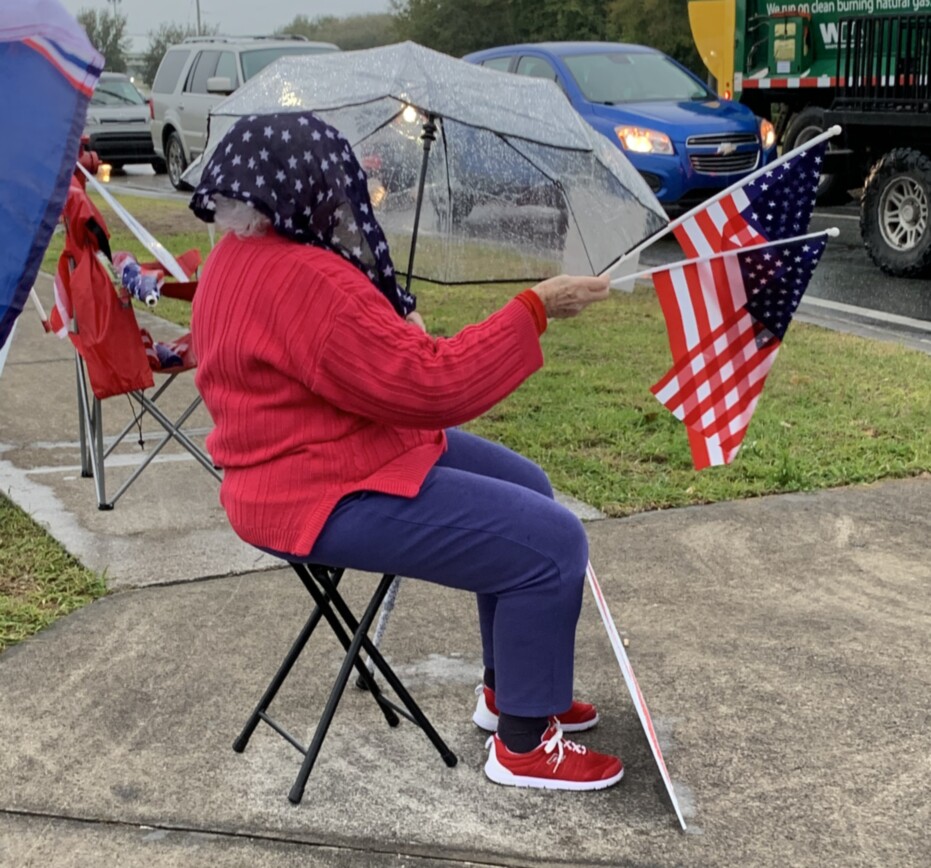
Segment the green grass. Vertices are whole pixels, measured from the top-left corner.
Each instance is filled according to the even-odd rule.
[[[646,510],[734,499],[771,493],[808,490],[916,475],[931,470],[931,358],[896,345],[877,343],[795,322],[788,333],[737,459],[731,466],[693,471],[684,427],[656,401],[648,389],[670,366],[665,324],[651,288],[643,288],[632,294],[619,293],[573,320],[551,322],[543,341],[546,365],[514,394],[468,427],[473,431],[507,444],[544,465],[557,488],[618,517]],[[500,288],[459,289],[426,286],[419,293],[420,308],[433,334],[450,334],[496,309],[514,291]]]
[[[83,567],[37,524],[0,494],[0,651],[30,636],[59,618],[103,595],[106,589],[103,577]]]
[[[542,464],[558,489],[593,505],[612,516],[782,492],[811,490],[917,475],[931,471],[931,356],[794,322],[781,349],[739,455],[731,466],[693,472],[684,428],[655,399],[648,389],[671,365],[663,319],[651,288],[642,288],[633,294],[617,293],[576,319],[551,323],[543,341],[546,366],[506,400],[467,427],[510,446]],[[103,580],[85,571],[24,515],[0,498],[0,648],[27,635],[103,592]],[[497,310],[519,287],[446,287],[416,285],[420,309],[432,335],[449,335]],[[182,202],[126,198],[123,203],[175,255],[193,246],[209,251],[208,234]],[[143,257],[143,249],[105,207],[114,250],[125,249]],[[191,306],[165,301],[155,309],[161,316],[186,326]],[[61,237],[55,236],[44,264],[51,271],[61,249]]]

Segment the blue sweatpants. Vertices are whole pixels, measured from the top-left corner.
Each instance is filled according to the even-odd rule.
[[[503,711],[518,716],[539,717],[564,712],[572,703],[575,631],[580,611],[588,551],[587,539],[580,520],[555,501],[546,475],[536,464],[502,446],[458,430],[448,430],[448,450],[428,474],[420,492],[414,499],[369,492],[352,495],[338,503],[308,557],[312,562],[421,579],[477,593],[484,665],[495,670],[497,706]]]

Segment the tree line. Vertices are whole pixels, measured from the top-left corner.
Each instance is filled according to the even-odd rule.
[[[298,16],[275,32],[302,35],[313,40],[332,42],[347,51],[410,40],[457,57],[476,50],[510,43],[573,40],[592,40],[639,43],[661,49],[700,75],[705,73],[692,38],[688,20],[688,0],[455,0],[391,0],[391,13],[347,16]],[[126,72],[129,48],[128,19],[119,9],[121,0],[111,0],[113,10],[81,10],[77,15],[90,40],[105,57],[107,70]],[[150,84],[167,47],[197,33],[193,26],[165,23],[149,34],[149,43],[142,59],[142,78]],[[201,27],[201,36],[219,33],[217,23]]]

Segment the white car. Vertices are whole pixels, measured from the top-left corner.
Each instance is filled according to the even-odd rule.
[[[88,149],[96,152],[102,162],[108,163],[116,170],[127,164],[150,164],[160,173],[165,171],[165,164],[155,152],[150,131],[150,108],[145,99],[127,75],[103,71],[92,95],[86,117],[84,134],[89,137]]]
[[[309,41],[299,36],[267,37],[213,37],[191,37],[169,48],[162,60],[152,86],[150,103],[152,108],[151,139],[156,155],[165,161],[170,181],[178,189],[185,187],[181,176],[190,162],[204,151],[207,139],[209,110],[216,104],[273,61],[284,55],[321,53],[340,50],[332,43]]]

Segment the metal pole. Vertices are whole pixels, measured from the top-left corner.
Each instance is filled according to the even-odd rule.
[[[201,21],[200,0],[196,0],[197,31],[198,36],[202,35]]]
[[[405,290],[409,292],[411,287],[413,268],[425,183],[428,161],[432,144],[436,137],[437,128],[435,123],[436,117],[432,115],[428,115],[423,127],[422,139],[423,143],[423,155],[418,185],[414,219],[407,272]]]
[[[401,576],[396,576],[388,590],[384,599],[372,642],[376,650],[380,648],[391,614],[394,609],[398,594],[401,580]],[[369,672],[374,676],[375,663],[369,655],[365,664]],[[357,680],[356,685],[359,689],[366,689],[367,685],[361,675]]]

